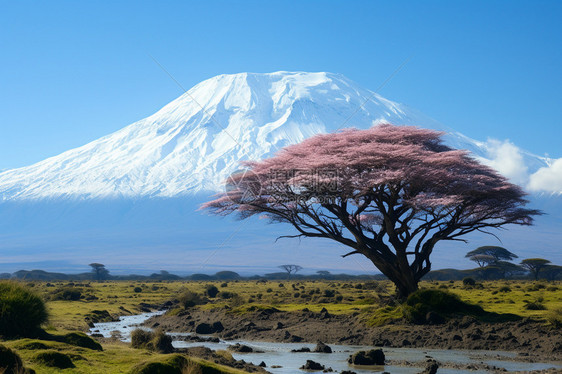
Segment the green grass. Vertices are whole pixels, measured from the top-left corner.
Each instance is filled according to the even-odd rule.
[[[94,311],[107,311],[108,315],[115,316],[141,312],[141,303],[159,305],[168,300],[178,299],[181,294],[190,291],[200,295],[204,304],[194,307],[206,309],[230,307],[231,312],[241,314],[272,308],[284,311],[300,311],[306,308],[314,313],[326,308],[330,314],[359,314],[368,325],[379,326],[402,318],[404,307],[393,301],[394,287],[390,282],[316,281],[231,281],[227,283],[203,281],[140,282],[128,281],[113,281],[109,282],[84,282],[79,285],[73,285],[66,282],[34,282],[32,290],[46,299],[51,299],[46,304],[49,315],[49,323],[42,326],[49,332],[41,339],[19,339],[1,343],[17,351],[26,366],[40,373],[60,373],[61,369],[49,367],[36,360],[36,355],[43,351],[55,351],[66,355],[73,361],[74,368],[64,369],[64,373],[129,373],[142,362],[164,362],[172,357],[143,349],[134,349],[128,344],[117,342],[103,344],[103,351],[95,350],[95,345],[85,340],[83,335],[74,335],[78,331],[88,331],[86,317],[93,316]],[[462,301],[482,307],[487,313],[484,318],[493,319],[494,313],[510,313],[522,317],[531,317],[558,326],[562,325],[562,286],[560,282],[502,281],[479,282],[474,286],[465,286],[462,281],[449,282],[421,282],[420,287],[449,292],[460,297]],[[51,300],[58,291],[76,286],[84,297],[78,300]],[[539,301],[547,310],[529,310],[525,306]],[[206,290],[211,286],[215,286],[220,294],[213,298],[206,296]],[[228,292],[236,296],[229,299],[219,298],[221,292]],[[213,368],[226,373],[242,373],[233,369]],[[205,367],[211,367],[215,365],[192,359]],[[181,314],[184,310],[179,307],[173,311]],[[408,328],[400,325],[393,325],[393,328]],[[142,292],[135,292],[136,287],[141,288]]]

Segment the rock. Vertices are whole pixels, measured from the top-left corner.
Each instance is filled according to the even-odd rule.
[[[478,321],[474,318],[469,316],[464,316],[459,323],[459,325],[458,326],[463,329],[464,329],[476,323]]]
[[[211,327],[214,331],[212,332],[222,332],[224,329],[224,327],[221,322],[214,322]]]
[[[279,322],[278,321],[275,327],[275,329],[283,329],[285,327],[283,323]]]
[[[385,361],[385,356],[381,348],[375,350],[363,351],[359,351],[350,356],[348,360],[348,363],[356,365],[384,365]]]
[[[198,334],[212,334],[217,332],[221,332],[225,329],[221,322],[214,322],[213,324],[205,323],[200,323],[200,324],[196,326],[195,332]]]
[[[461,336],[457,334],[458,335],[454,335],[452,338],[453,341],[463,341],[463,338]]]
[[[294,349],[290,351],[293,353],[300,353],[311,352],[310,348],[306,347],[303,347],[299,349]]]
[[[290,340],[292,342],[300,342],[304,339],[302,337],[294,335],[291,335]]]
[[[355,372],[347,370],[342,371],[340,374],[358,374]]]
[[[426,318],[425,318],[427,323],[432,325],[436,325],[445,323],[445,319],[439,314],[435,312],[431,311],[426,314]]]
[[[319,341],[316,346],[314,350],[314,352],[319,353],[332,353],[332,348],[327,345],[320,341]]]
[[[319,317],[322,319],[327,319],[331,317],[331,316],[327,310],[326,308],[322,308],[322,310],[320,312]]]
[[[388,347],[392,346],[392,343],[387,339],[384,339],[380,340],[374,340],[373,343],[374,346]]]
[[[402,346],[410,346],[412,344],[408,339],[404,339],[402,342]]]
[[[249,346],[238,343],[234,344],[236,345],[232,345],[228,347],[229,350],[240,353],[250,353],[254,351],[253,348],[249,347]]]
[[[321,365],[321,364],[311,360],[307,360],[305,365],[301,366],[300,369],[303,370],[325,370],[325,366]]]
[[[211,325],[207,323],[200,323],[200,324],[196,326],[195,332],[198,334],[212,334],[214,331]]]
[[[428,360],[427,365],[424,371],[420,372],[420,374],[436,374],[439,367],[439,365],[436,360],[430,359],[432,360]]]
[[[263,360],[258,366],[260,367],[264,367],[264,368],[268,366],[266,364]]]

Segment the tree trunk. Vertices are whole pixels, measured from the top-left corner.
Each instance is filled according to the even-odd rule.
[[[401,270],[392,268],[382,268],[377,266],[378,269],[391,281],[395,284],[396,288],[396,297],[400,300],[404,300],[412,293],[418,290],[419,279],[412,273],[411,269],[407,268],[410,274],[405,274]]]
[[[391,281],[396,285],[396,297],[400,300],[404,300],[412,293],[418,290],[419,277],[413,271],[409,265],[401,269],[400,267],[390,262],[380,261],[375,257],[365,254],[365,256],[371,260],[376,268]]]
[[[395,284],[396,288],[396,292],[397,298],[401,300],[405,300],[410,294],[418,290],[418,282],[414,280],[405,278],[407,277],[403,277],[400,279],[389,279]]]

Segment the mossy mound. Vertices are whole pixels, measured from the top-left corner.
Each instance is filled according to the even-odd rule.
[[[402,311],[403,317],[411,323],[420,324],[436,324],[441,323],[450,318],[468,316],[474,317],[485,322],[503,322],[520,320],[522,318],[514,314],[507,313],[503,314],[485,311],[481,306],[462,301],[459,296],[449,292],[433,289],[423,289],[415,292],[410,295],[402,307]]]
[[[92,310],[92,311],[85,315],[85,321],[89,324],[91,324],[103,322],[113,322],[118,321],[118,318],[113,317],[107,310]]]
[[[47,321],[48,314],[43,300],[37,295],[29,289],[15,282],[9,281],[0,281],[0,315],[0,335],[7,337],[30,337],[37,334],[42,324]]]
[[[99,351],[102,351],[103,349],[100,343],[99,343],[89,336],[83,333],[79,332],[74,332],[66,334],[62,338],[63,342],[72,345]]]
[[[131,374],[182,374],[190,366],[189,361],[186,357],[179,355],[174,355],[169,358],[163,361],[154,361],[142,363],[131,370]]]
[[[70,357],[66,354],[56,351],[50,350],[48,351],[39,352],[39,353],[35,355],[34,360],[37,363],[45,366],[59,368],[59,369],[74,368],[75,366],[72,361]]]
[[[464,302],[456,295],[449,292],[432,289],[422,289],[413,293],[408,297],[403,309],[404,317],[410,322],[418,324],[423,324],[428,322],[428,316],[450,317],[457,315],[462,315],[481,316],[485,314],[484,310],[480,306]]]
[[[130,374],[179,374],[186,373],[209,374],[219,374],[242,373],[241,371],[225,367],[209,362],[202,360],[197,360],[178,354],[169,355],[165,360],[144,362],[136,366],[131,370]]]
[[[22,350],[44,350],[53,348],[52,346],[45,344],[45,342],[39,340],[31,339],[23,339],[15,344],[15,348]]]
[[[36,372],[34,370],[25,368],[21,359],[18,354],[14,351],[0,344],[0,372],[4,374],[33,374]]]

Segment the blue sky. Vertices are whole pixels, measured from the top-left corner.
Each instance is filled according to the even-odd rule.
[[[282,70],[327,71],[340,73],[374,91],[406,60],[404,67],[378,92],[389,99],[404,103],[473,138],[484,140],[488,137],[510,140],[520,147],[537,154],[561,157],[562,119],[562,26],[562,1],[387,1],[286,1],[207,1],[203,2],[133,1],[102,2],[98,1],[0,2],[0,169],[24,166],[84,144],[151,114],[183,92],[154,62],[152,56],[165,66],[186,89],[214,75],[247,71],[268,72]]]

